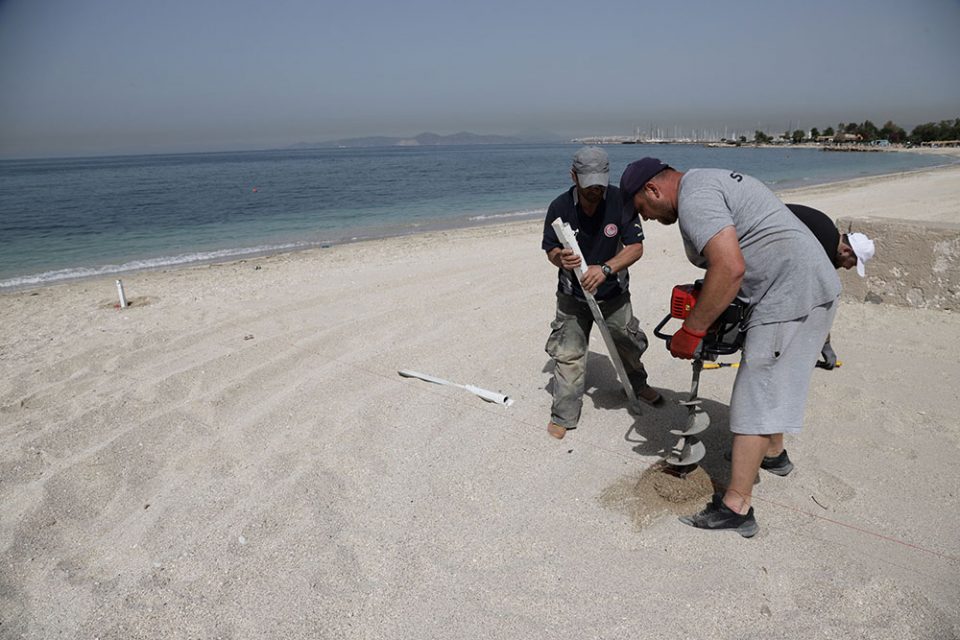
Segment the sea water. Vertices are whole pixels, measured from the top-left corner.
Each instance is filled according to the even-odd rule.
[[[394,237],[435,229],[541,217],[550,201],[570,184],[569,167],[577,145],[496,145],[361,148],[0,161],[0,291],[83,277],[323,246],[369,238]],[[829,153],[814,149],[772,148],[709,148],[698,145],[618,145],[605,147],[611,159],[611,180],[615,185],[628,162],[652,154],[681,170],[696,167],[723,167],[753,175],[775,190],[943,164],[944,158],[906,153]]]

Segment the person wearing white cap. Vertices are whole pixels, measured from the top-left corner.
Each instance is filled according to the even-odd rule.
[[[855,233],[844,234],[841,246],[841,250],[849,246],[855,263],[857,272],[860,277],[865,277],[865,263],[874,257],[875,253],[875,242],[862,233],[854,232]],[[843,264],[844,268],[851,268]]]
[[[574,184],[551,203],[546,215],[541,246],[551,264],[558,267],[558,279],[556,313],[545,349],[554,362],[553,397],[548,433],[559,440],[577,426],[581,414],[590,330],[594,321],[583,290],[591,292],[596,299],[630,381],[639,399],[653,406],[662,405],[661,393],[649,386],[641,357],[648,345],[647,338],[633,314],[630,300],[628,268],[642,256],[644,234],[636,212],[624,204],[617,187],[609,185],[609,162],[606,152],[598,147],[586,146],[575,152],[570,175]],[[570,250],[564,248],[551,224],[557,217],[569,224],[577,234],[577,241],[589,267],[580,280],[574,275],[582,260]]]
[[[802,222],[807,226],[821,244],[827,256],[836,268],[850,269],[856,266],[859,277],[865,277],[865,263],[874,257],[875,251],[875,243],[863,233],[842,234],[838,231],[831,218],[821,211],[805,205],[795,204],[786,204],[787,208]]]
[[[862,233],[843,234],[839,232],[831,218],[821,211],[804,205],[794,204],[786,204],[787,208],[802,222],[808,227],[822,246],[826,255],[834,267],[848,269],[856,267],[859,277],[865,277],[865,263],[873,257],[875,252],[875,243]],[[821,351],[823,360],[816,363],[818,367],[829,370],[833,369],[837,363],[837,358],[828,335]]]

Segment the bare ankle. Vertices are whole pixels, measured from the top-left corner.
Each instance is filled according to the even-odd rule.
[[[736,513],[743,515],[749,511],[750,507],[750,496],[744,496],[736,492],[728,490],[724,496],[723,503],[730,509]]]

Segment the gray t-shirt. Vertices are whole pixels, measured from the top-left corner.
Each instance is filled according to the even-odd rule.
[[[711,238],[728,225],[734,226],[745,263],[745,273],[738,297],[753,306],[746,328],[762,324],[788,321],[806,316],[813,308],[832,301],[839,295],[841,287],[836,271],[823,257],[823,249],[811,233],[766,186],[754,178],[735,172],[717,169],[694,169],[685,173],[681,179],[678,202],[678,219],[687,255],[692,263],[702,268],[709,266],[701,251]]]

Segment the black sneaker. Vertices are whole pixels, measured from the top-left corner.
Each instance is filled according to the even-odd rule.
[[[683,516],[678,519],[683,523],[700,529],[718,530],[731,529],[736,530],[743,537],[750,538],[758,532],[759,528],[754,516],[752,506],[745,515],[736,514],[723,503],[721,493],[715,493],[711,503],[707,504],[704,510],[691,516]]]
[[[790,460],[785,449],[776,457],[764,457],[761,463],[761,468],[774,474],[780,476],[786,476],[793,470],[794,466]]]

